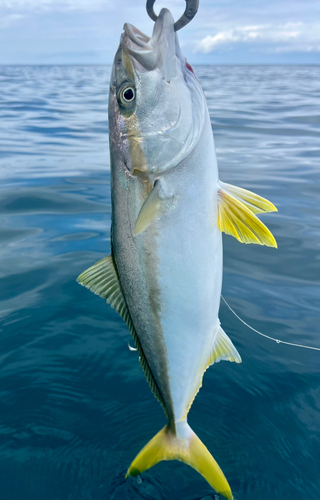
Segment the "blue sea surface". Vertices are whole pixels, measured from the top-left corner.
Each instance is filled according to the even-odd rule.
[[[108,142],[107,102],[110,67],[98,66],[0,67],[0,496],[1,500],[99,500],[114,499],[194,500],[215,498],[207,482],[191,468],[178,462],[163,462],[136,479],[124,482],[124,473],[136,454],[166,423],[164,412],[151,392],[140,366],[137,353],[127,349],[133,342],[124,321],[104,301],[76,283],[77,275],[110,252],[110,172]],[[255,191],[277,205],[279,212],[261,216],[277,239],[279,249],[244,244],[224,235],[224,271],[223,294],[235,311],[250,325],[268,335],[289,342],[320,347],[320,66],[199,66],[194,68],[206,93],[216,145],[221,180]],[[295,500],[320,498],[320,352],[278,344],[261,337],[239,322],[222,302],[220,321],[242,356],[243,364],[220,362],[209,369],[189,415],[189,423],[219,463],[230,484],[236,500]]]

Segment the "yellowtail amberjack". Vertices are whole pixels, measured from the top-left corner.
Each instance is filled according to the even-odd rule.
[[[112,189],[112,252],[81,275],[77,281],[105,299],[125,320],[134,338],[144,372],[153,392],[161,403],[169,422],[141,451],[130,466],[127,475],[139,474],[162,460],[181,460],[201,473],[212,487],[227,498],[232,499],[231,489],[220,467],[187,423],[188,412],[201,385],[204,372],[212,364],[221,360],[241,362],[240,355],[221,327],[218,316],[222,281],[222,231],[245,243],[256,243],[276,247],[276,240],[255,214],[277,210],[272,203],[251,192],[219,181],[215,149],[205,96],[191,67],[182,55],[171,12],[162,8],[150,39],[130,24],[125,24],[112,69],[109,99],[109,121]]]

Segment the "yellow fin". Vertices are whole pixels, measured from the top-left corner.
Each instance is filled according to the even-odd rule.
[[[152,190],[144,202],[141,208],[137,218],[133,232],[133,236],[136,236],[141,233],[155,221],[160,219],[173,205],[174,200],[174,196],[166,186],[164,180],[156,180],[156,181]]]
[[[146,199],[141,208],[136,221],[133,233],[134,237],[141,233],[155,220],[161,215],[161,204],[162,200],[160,196],[160,184],[157,180],[154,187]]]
[[[214,341],[212,349],[208,360],[205,366],[203,374],[204,375],[205,371],[213,364],[222,361],[220,360],[225,360],[238,363],[241,363],[242,361],[241,357],[231,340],[224,331],[220,325],[219,329]],[[186,417],[189,412],[195,398],[199,391],[202,386],[203,379],[203,375],[201,380],[187,409],[185,416]]]
[[[219,194],[218,217],[218,224],[220,231],[233,236],[242,243],[253,243],[277,248],[277,244],[275,238],[269,230],[255,215],[252,207],[248,208],[248,202],[245,203],[236,197],[228,191],[224,189],[224,183],[220,183]]]
[[[141,365],[147,380],[153,393],[159,401],[163,408],[168,418],[168,413],[164,401],[150,368],[141,345],[130,314],[121,286],[114,258],[111,254],[96,263],[81,274],[77,279],[78,283],[86,287],[107,301],[118,313],[126,323],[131,333],[138,351]]]
[[[220,325],[214,344],[209,360],[208,365],[209,366],[222,360],[227,360],[232,362],[241,363],[242,361],[240,355],[230,339],[224,331]]]
[[[179,460],[191,466],[204,477],[214,490],[222,495],[229,500],[234,499],[229,485],[221,469],[206,447],[191,429],[185,420],[174,424],[168,424],[142,449],[130,466],[127,472],[126,477],[130,475],[134,476],[139,474],[155,465],[159,462],[165,460]]]
[[[121,288],[114,261],[112,255],[109,255],[96,263],[81,274],[77,279],[78,283],[86,287],[96,294],[105,299],[121,316],[127,323],[129,314]]]
[[[277,212],[277,208],[268,200],[260,196],[255,193],[245,189],[226,183],[219,181],[219,184],[222,189],[243,203],[249,210],[255,214],[271,212]]]

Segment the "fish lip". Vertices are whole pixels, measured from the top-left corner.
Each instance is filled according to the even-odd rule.
[[[127,23],[124,24],[124,31],[121,36],[121,42],[129,54],[135,69],[142,73],[146,71],[150,71],[159,66],[164,66],[168,55],[170,60],[175,53],[176,49],[176,40],[174,28],[174,19],[168,9],[163,8],[160,13],[154,25],[152,36],[148,37],[137,28],[131,24]]]
[[[137,47],[145,48],[146,46],[149,42],[150,41],[150,37],[146,35],[133,25],[129,23],[125,23],[123,29],[124,29],[124,33],[127,37],[126,42],[130,40],[133,44],[139,46]]]

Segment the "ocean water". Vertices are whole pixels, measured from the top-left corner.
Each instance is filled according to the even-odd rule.
[[[0,440],[0,496],[2,500],[104,500],[109,499],[194,500],[215,498],[208,484],[194,470],[178,462],[161,463],[137,479],[124,481],[124,472],[138,452],[166,422],[162,409],[150,390],[139,365],[137,353],[129,350],[130,335],[123,321],[105,302],[76,283],[76,276],[110,251],[110,185],[107,108],[110,67],[84,66],[20,67],[0,67]],[[282,340],[320,347],[320,66],[200,66],[195,68],[207,96],[222,180],[254,191],[274,202],[280,212],[261,216],[277,239],[279,250],[252,245],[242,245],[229,236],[224,236],[224,272],[223,295],[244,320],[264,333]],[[209,369],[189,415],[189,423],[216,458],[231,485],[236,500],[296,500],[320,497],[320,352],[281,345],[258,336],[237,320],[222,302],[220,316],[223,327],[238,348],[244,362],[240,365],[222,362]]]

